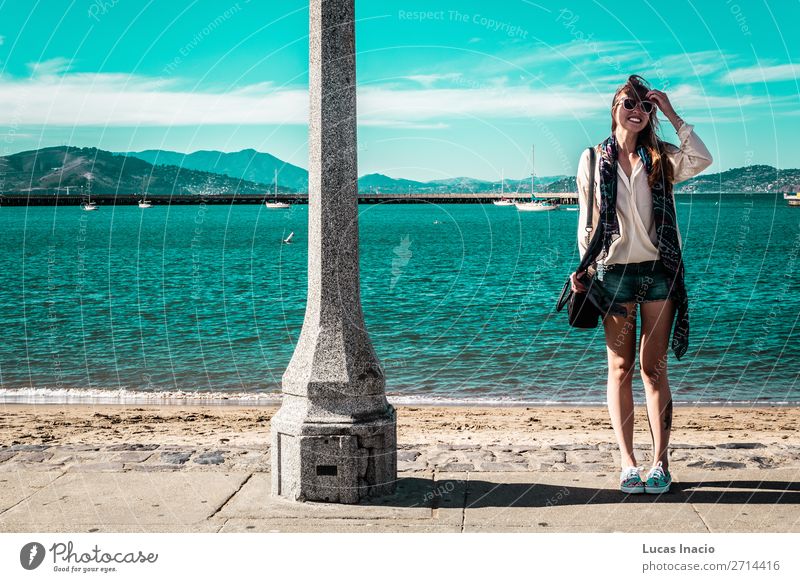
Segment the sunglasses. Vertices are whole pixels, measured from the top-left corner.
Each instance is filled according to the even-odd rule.
[[[654,108],[654,104],[650,101],[645,100],[637,102],[633,99],[629,98],[625,98],[617,103],[621,103],[626,110],[633,111],[638,103],[641,107],[642,111],[648,114],[652,112]]]

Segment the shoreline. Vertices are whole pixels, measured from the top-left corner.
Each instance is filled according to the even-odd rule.
[[[161,392],[153,393],[126,391],[121,395],[112,395],[114,391],[61,391],[36,394],[26,390],[20,393],[0,389],[0,407],[8,405],[49,406],[130,406],[171,407],[179,406],[244,407],[279,407],[282,400],[280,393],[234,393],[230,395],[210,392],[202,395],[180,392]],[[395,407],[500,408],[607,408],[607,401],[539,401],[466,398],[395,396],[390,395],[386,399]],[[732,401],[682,401],[673,399],[675,408],[795,408],[800,407],[800,401],[750,401],[744,400]],[[640,395],[634,395],[635,406],[643,406],[646,400]]]

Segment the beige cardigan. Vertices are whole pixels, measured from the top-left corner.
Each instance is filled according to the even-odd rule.
[[[659,256],[655,226],[653,218],[652,196],[644,166],[641,159],[633,169],[630,178],[618,165],[617,170],[617,216],[620,227],[620,237],[612,243],[607,257],[602,261],[606,264],[633,263],[657,260]],[[667,145],[667,155],[674,167],[674,183],[682,182],[700,173],[712,163],[712,157],[705,145],[694,132],[692,125],[684,123],[677,132],[680,139],[680,147]],[[578,166],[577,181],[580,212],[578,223],[578,243],[581,259],[587,250],[585,224],[586,224],[589,174],[589,152],[584,150]],[[595,187],[593,221],[595,229],[599,219],[599,156],[595,155]],[[682,246],[681,235],[678,231],[679,242]]]

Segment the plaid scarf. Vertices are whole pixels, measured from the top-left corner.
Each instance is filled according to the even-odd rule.
[[[677,359],[681,358],[688,349],[689,326],[688,299],[684,276],[684,267],[677,229],[677,221],[673,199],[672,184],[665,181],[662,177],[652,186],[653,214],[657,236],[657,246],[661,261],[665,268],[670,279],[670,288],[669,297],[675,304],[676,308],[671,347]],[[591,256],[590,263],[606,256],[612,243],[621,235],[616,212],[617,178],[617,164],[618,150],[615,137],[611,135],[600,146],[599,170],[600,212],[596,244],[591,245],[586,254]],[[652,160],[647,149],[640,145],[637,150],[648,174],[652,172]]]

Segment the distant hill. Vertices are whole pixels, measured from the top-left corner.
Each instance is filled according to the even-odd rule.
[[[253,149],[246,149],[238,152],[198,151],[188,154],[164,150],[148,150],[137,152],[130,152],[122,154],[143,160],[155,165],[171,165],[189,169],[227,175],[233,178],[264,184],[273,184],[276,169],[279,175],[278,183],[292,190],[303,192],[307,191],[308,177],[306,170],[283,161],[270,154],[259,152]]]
[[[4,178],[2,192],[56,193],[69,187],[72,191],[128,194],[141,192],[144,185],[150,194],[215,194],[230,193],[257,194],[272,191],[275,170],[278,169],[279,192],[307,192],[308,173],[305,169],[287,163],[272,155],[249,149],[238,152],[200,151],[189,154],[163,150],[156,150],[119,154],[93,148],[58,146],[0,157],[0,173]],[[677,192],[775,192],[800,191],[800,169],[781,170],[765,165],[755,165],[697,177],[678,185]],[[392,177],[376,173],[360,177],[358,181],[360,193],[406,194],[484,192],[501,192],[501,181],[488,181],[465,177],[420,181]],[[536,193],[576,192],[575,176],[536,177]],[[530,193],[530,177],[517,180],[505,179],[504,192]]]
[[[308,177],[307,170],[284,161],[270,154],[246,149],[238,152],[198,151],[187,154],[165,150],[150,150],[122,153],[154,164],[168,164],[190,169],[213,172],[266,184],[273,184],[274,173],[277,168],[279,185],[301,192],[307,192]],[[465,177],[442,179],[423,182],[400,178],[394,178],[378,173],[359,177],[359,191],[366,193],[406,193],[410,192],[421,193],[498,192],[502,189],[500,181],[488,181]],[[530,178],[518,180],[505,180],[506,191],[530,191]],[[553,182],[566,178],[565,176],[536,177],[537,189],[544,188]]]
[[[800,191],[800,169],[793,169],[779,170],[769,165],[755,165],[732,169],[719,173],[701,175],[677,186],[678,191],[687,193],[718,192],[791,192]]]
[[[462,193],[469,192],[480,193],[493,192],[500,193],[502,188],[501,181],[487,181],[465,177],[427,181],[423,182],[391,177],[380,174],[371,174],[359,178],[359,191],[365,193],[394,193],[399,194],[411,192],[416,193]],[[505,193],[530,193],[530,177],[521,180],[505,179],[504,189]],[[536,177],[536,191],[545,191],[550,185],[559,181],[560,177]]]
[[[183,169],[173,165],[154,166],[146,161],[94,148],[80,148],[68,146],[58,146],[22,152],[0,158],[0,175],[4,176],[3,192],[48,194],[65,193],[69,187],[70,193],[107,193],[134,194],[142,192],[144,186],[149,194],[217,194],[228,193],[257,194],[270,189],[267,185],[237,179],[216,173]]]
[[[756,165],[732,169],[719,173],[701,175],[676,185],[676,192],[683,193],[755,192],[795,192],[800,191],[800,169],[779,170],[771,166],[765,165]],[[566,177],[551,183],[538,191],[554,193],[559,192],[577,192],[576,177]]]

